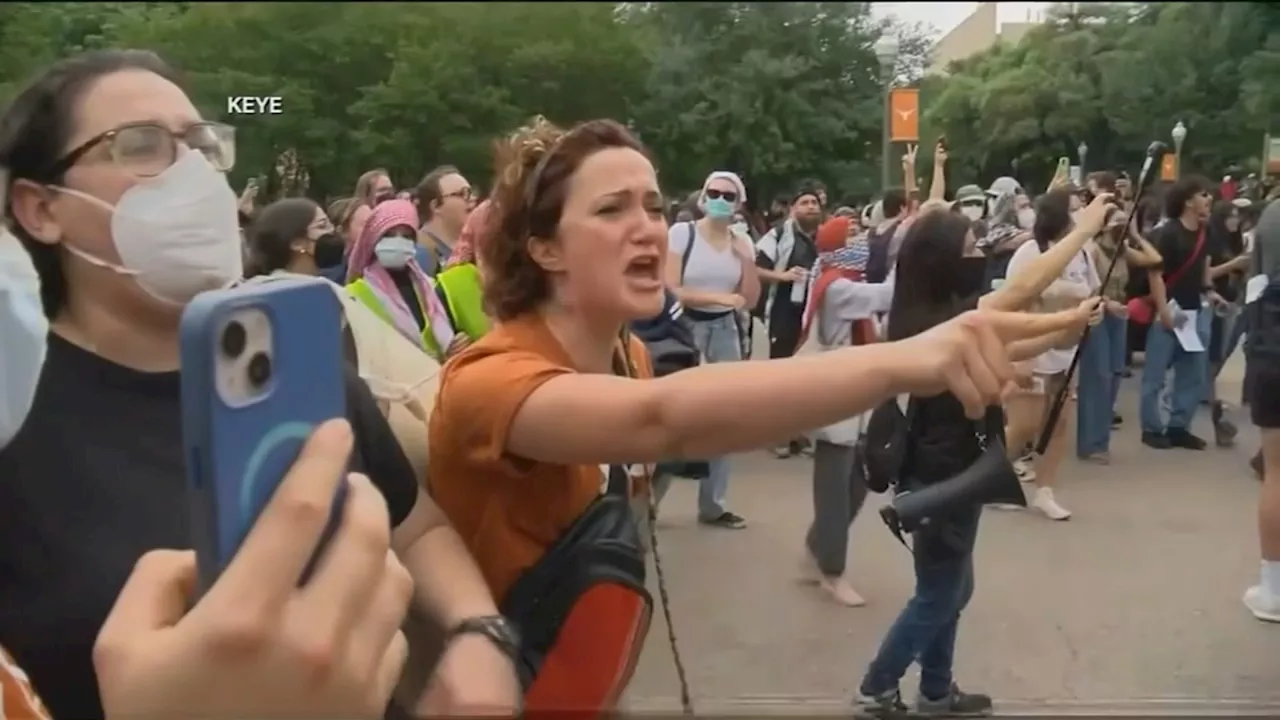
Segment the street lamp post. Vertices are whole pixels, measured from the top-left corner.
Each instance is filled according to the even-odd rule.
[[[1181,161],[1183,144],[1187,135],[1187,129],[1181,121],[1178,121],[1174,127],[1171,134],[1174,142],[1175,154],[1175,179],[1180,178],[1181,170]]]
[[[890,187],[891,135],[892,112],[890,97],[896,61],[899,53],[899,45],[897,39],[891,35],[885,34],[875,43],[874,51],[880,66],[883,96],[883,111],[881,187],[882,193]]]
[[[1089,147],[1086,142],[1081,141],[1077,148],[1080,171],[1080,177],[1082,183],[1086,175],[1086,160]]]

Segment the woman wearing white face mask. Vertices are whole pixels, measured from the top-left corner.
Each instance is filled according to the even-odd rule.
[[[350,254],[347,279],[349,292],[434,358],[440,360],[457,351],[467,338],[454,330],[444,300],[439,295],[435,281],[425,273],[416,260],[418,214],[411,201],[394,199],[380,204],[375,208]]]
[[[297,574],[319,540],[324,521],[306,522],[295,506],[304,502],[327,502],[342,477],[351,440],[350,428],[338,421],[318,431],[229,569],[185,618],[196,573],[193,555],[163,550],[147,554],[136,568],[104,626],[96,648],[105,710],[110,716],[179,715],[198,707],[211,717],[307,713],[372,717],[380,713],[405,661],[407,646],[399,629],[411,595],[411,580],[386,549],[361,540],[387,525],[385,505],[367,479],[353,477],[349,510],[329,552],[349,560],[322,564],[319,576],[303,591],[287,581],[271,586],[270,580]],[[0,339],[5,349],[0,401],[0,449],[12,440],[28,414],[45,355],[48,326],[40,303],[40,282],[26,250],[7,231],[0,235]],[[262,652],[257,657],[218,662],[210,649],[220,642],[255,597],[273,605],[280,621],[263,624],[258,631]],[[16,720],[41,720],[50,716],[26,677],[7,653],[0,649],[0,716]],[[315,658],[308,658],[313,633],[331,634],[365,650],[365,654],[335,653],[325,661],[339,670],[323,690],[302,680]],[[304,605],[362,604],[361,619],[330,616],[333,623],[323,630],[306,626],[320,618],[306,615]],[[283,560],[297,564],[291,573],[277,563]]]
[[[190,547],[189,511],[182,449],[178,325],[183,305],[198,292],[238,281],[241,269],[235,195],[223,174],[234,160],[234,138],[230,127],[203,121],[160,58],[140,51],[101,51],[62,60],[17,95],[0,120],[0,165],[9,168],[7,221],[33,260],[50,329],[44,366],[26,422],[0,454],[0,506],[7,509],[0,531],[0,636],[57,717],[97,718],[114,709],[129,715],[162,715],[176,704],[132,704],[106,692],[123,677],[161,692],[169,679],[177,694],[196,688],[177,668],[139,680],[127,667],[153,663],[161,650],[128,643],[161,641],[147,632],[180,621],[183,603],[173,601],[174,559],[157,561],[171,572],[148,575],[142,592],[127,587],[125,595],[158,611],[110,634],[102,627],[139,558],[157,549]],[[510,708],[519,698],[508,654],[496,634],[503,624],[482,581],[441,512],[418,487],[418,479],[364,383],[352,370],[343,377],[349,430],[321,442],[334,455],[350,454],[348,470],[366,473],[382,496],[391,544],[413,577],[418,607],[446,627],[451,639],[438,668],[434,690],[414,710],[437,715],[474,706]],[[257,634],[293,634],[281,613],[289,595],[245,601],[256,612]],[[288,569],[258,566],[238,587],[262,587],[288,574]],[[267,707],[255,701],[242,711],[216,706],[214,714],[242,716],[290,712],[281,700]],[[188,657],[218,659],[196,635]],[[94,643],[101,629],[108,639],[96,658],[104,695],[94,674]],[[293,699],[307,699],[294,685]],[[278,677],[282,693],[291,685]]]
[[[685,307],[685,316],[691,319],[695,341],[706,362],[728,362],[742,360],[741,337],[745,333],[738,311],[755,306],[760,290],[754,259],[755,252],[749,237],[731,229],[735,213],[740,212],[745,202],[745,186],[739,177],[732,172],[718,171],[708,175],[697,203],[704,216],[701,220],[674,224],[669,231],[666,282]],[[735,529],[744,528],[747,522],[724,506],[729,479],[728,458],[716,458],[709,462],[709,475],[701,479],[698,500],[698,521],[711,526]],[[657,490],[659,499],[665,487]]]

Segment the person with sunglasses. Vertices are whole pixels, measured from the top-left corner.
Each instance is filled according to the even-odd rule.
[[[755,265],[754,248],[749,237],[734,230],[732,224],[736,213],[741,212],[746,198],[744,182],[734,172],[716,171],[708,176],[696,203],[703,216],[700,220],[673,225],[669,230],[666,281],[684,307],[686,316],[691,322],[694,342],[707,363],[741,361],[741,339],[745,333],[738,311],[754,306],[760,294],[760,283]],[[705,525],[734,529],[745,528],[746,520],[724,507],[729,478],[728,457],[721,457],[710,460],[708,474],[700,479],[698,499],[698,520]]]

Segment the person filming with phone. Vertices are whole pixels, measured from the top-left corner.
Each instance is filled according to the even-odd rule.
[[[0,165],[8,169],[6,220],[34,267],[42,315],[34,339],[47,347],[26,420],[0,452],[0,507],[11,509],[0,529],[0,642],[12,653],[56,717],[191,715],[169,702],[123,704],[112,681],[136,687],[172,677],[173,687],[151,687],[149,692],[193,693],[234,717],[345,713],[300,694],[302,684],[265,672],[289,665],[288,643],[301,643],[312,667],[371,669],[392,638],[344,644],[357,618],[395,616],[403,583],[394,567],[343,579],[324,568],[369,563],[333,550],[321,558],[315,579],[294,594],[292,564],[316,547],[308,528],[328,516],[342,461],[318,462],[279,499],[302,526],[258,526],[245,545],[275,549],[267,561],[244,560],[184,615],[192,589],[181,579],[190,555],[165,550],[192,548],[193,531],[183,441],[179,325],[183,310],[198,293],[237,284],[243,275],[235,194],[226,180],[236,155],[233,127],[203,119],[162,59],[147,51],[102,50],[61,59],[17,94],[0,119]],[[348,428],[317,439],[319,452],[348,458],[346,470],[365,473],[379,498],[357,489],[343,515],[356,544],[384,560],[388,544],[412,577],[414,605],[440,624],[448,641],[432,681],[413,709],[427,715],[480,711],[502,715],[515,713],[520,699],[510,647],[491,595],[456,533],[426,493],[365,382],[351,369],[341,374]],[[276,663],[245,687],[285,693],[236,712],[231,684],[256,662]],[[343,669],[336,692],[361,692],[361,709],[384,703],[370,670],[357,682]],[[335,587],[352,584],[391,594],[386,598],[341,594]],[[182,659],[209,663],[205,671],[182,675]],[[328,491],[317,497],[295,486],[311,481]],[[386,526],[367,527],[380,509]],[[191,633],[160,631],[187,623]]]

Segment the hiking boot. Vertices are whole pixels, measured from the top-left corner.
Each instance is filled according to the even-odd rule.
[[[879,695],[866,695],[859,693],[854,702],[854,711],[853,716],[855,720],[905,720],[910,717],[910,710],[901,699],[899,690],[895,689]]]
[[[943,717],[985,717],[993,714],[993,702],[989,696],[977,693],[966,693],[953,684],[947,697],[937,700],[930,700],[922,695],[918,697],[916,711],[919,716],[936,718]]]
[[[1168,449],[1173,446],[1168,436],[1164,433],[1159,433],[1144,431],[1141,437],[1141,442],[1145,445],[1154,449]]]
[[[1169,428],[1166,432],[1166,437],[1170,444],[1170,447],[1201,451],[1207,449],[1207,442],[1185,429],[1181,428]]]

